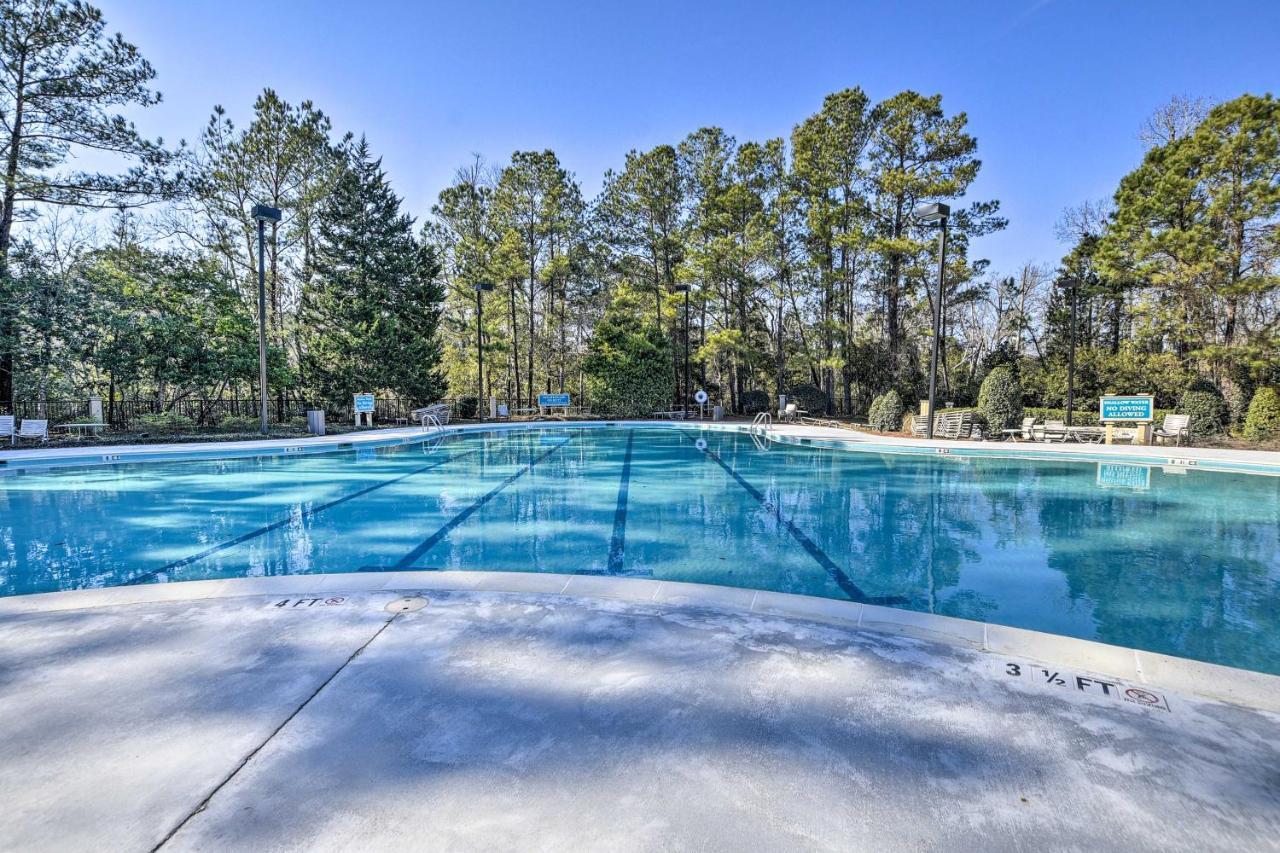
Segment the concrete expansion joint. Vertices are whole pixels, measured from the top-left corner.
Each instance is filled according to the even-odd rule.
[[[413,598],[423,602],[411,608],[395,610],[366,641],[362,644],[310,694],[286,716],[284,720],[269,733],[267,737],[240,760],[232,769],[203,799],[199,804],[170,830],[148,853],[156,853],[163,848],[195,817],[206,810],[216,795],[227,785],[310,704],[353,662],[404,612],[420,609],[426,604],[427,598],[419,596],[407,596],[388,605],[388,610],[394,605]]]

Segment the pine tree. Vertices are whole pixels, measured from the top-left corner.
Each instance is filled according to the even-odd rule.
[[[437,334],[443,290],[437,279],[440,267],[431,248],[418,244],[413,235],[413,218],[403,213],[378,159],[372,158],[366,141],[361,138],[318,216],[318,236],[311,281],[304,295],[303,320],[308,382],[329,402],[338,403],[361,391],[388,391],[420,403],[441,397],[444,384],[439,370],[441,352]]]

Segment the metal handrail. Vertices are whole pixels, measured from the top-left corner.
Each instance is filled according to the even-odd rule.
[[[422,425],[424,430],[429,429],[429,425],[434,425],[439,432],[443,432],[443,424],[440,419],[436,414],[429,412],[424,412],[422,418]]]
[[[772,415],[767,411],[762,411],[756,415],[751,424],[752,431],[758,427],[764,430],[770,429],[772,425]]]

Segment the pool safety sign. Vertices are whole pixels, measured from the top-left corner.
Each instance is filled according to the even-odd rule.
[[[1018,681],[1020,686],[1032,689],[1060,693],[1066,696],[1078,697],[1106,704],[1113,703],[1126,706],[1167,712],[1171,710],[1165,696],[1148,688],[1136,686],[1094,675],[1083,675],[1055,667],[1019,661],[1005,661],[1001,663],[1003,676]]]
[[[374,412],[375,400],[374,395],[369,393],[354,395],[354,411],[357,413],[370,413]]]
[[[538,406],[542,408],[561,407],[569,407],[571,404],[571,396],[567,393],[542,393],[538,395]]]
[[[1150,395],[1131,395],[1127,396],[1109,395],[1100,398],[1099,418],[1101,422],[1135,422],[1146,423],[1154,420],[1154,398]]]

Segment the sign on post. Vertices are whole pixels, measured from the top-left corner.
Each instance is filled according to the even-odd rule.
[[[358,427],[365,421],[369,427],[373,425],[373,415],[375,407],[375,399],[373,394],[369,393],[353,395],[353,408],[355,415],[355,422]]]
[[[1148,423],[1154,420],[1154,398],[1150,395],[1131,395],[1127,396],[1113,395],[1100,397],[1100,411],[1099,420],[1104,423],[1109,422],[1137,422]]]
[[[1106,425],[1106,444],[1113,444],[1113,425],[1118,422],[1138,422],[1138,443],[1145,445],[1148,441],[1147,425],[1155,419],[1154,400],[1153,395],[1105,395],[1100,398],[1099,417],[1100,422]]]
[[[571,405],[571,397],[569,393],[539,393],[537,400],[539,408],[546,408],[561,407],[566,408]]]

